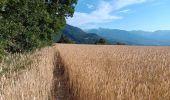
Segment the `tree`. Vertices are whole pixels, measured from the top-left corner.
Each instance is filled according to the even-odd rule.
[[[62,34],[60,40],[59,39],[58,43],[76,43],[70,39],[66,36]]]
[[[97,40],[95,44],[104,44],[102,45],[107,44],[106,40],[102,38],[101,37],[98,41]]]
[[[0,0],[0,7],[4,5],[7,1],[8,0]]]
[[[68,17],[72,17],[74,12],[75,5],[77,2],[77,0],[2,0],[0,3],[0,53],[3,52],[8,52],[12,53],[19,52],[24,52],[36,49],[37,48],[52,44],[52,42],[53,36],[57,34],[63,28],[66,23],[65,18]]]
[[[126,43],[118,42],[117,41],[115,45],[128,45]]]

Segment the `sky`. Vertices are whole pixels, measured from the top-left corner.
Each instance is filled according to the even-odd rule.
[[[71,18],[67,18],[67,23],[74,26],[84,29],[104,28],[113,29],[132,30],[157,31],[155,30],[170,30],[170,0],[78,0],[78,4],[76,6],[75,12],[73,17]]]

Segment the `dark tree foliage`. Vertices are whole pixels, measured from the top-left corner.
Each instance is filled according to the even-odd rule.
[[[102,38],[101,37],[98,41],[97,40],[95,44],[101,44],[102,45],[107,44],[106,40]]]
[[[128,45],[126,43],[118,42],[117,41],[115,45]]]
[[[36,49],[37,48],[52,44],[52,37],[58,33],[63,28],[66,23],[65,18],[68,17],[72,17],[74,12],[75,5],[77,2],[77,0],[0,0],[0,55],[1,55],[6,52],[14,53],[19,52],[25,52]]]
[[[66,43],[71,44],[76,42],[73,41],[63,34],[62,33],[60,40],[59,39],[58,43]]]

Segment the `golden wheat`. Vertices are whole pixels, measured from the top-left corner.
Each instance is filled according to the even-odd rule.
[[[70,83],[72,84],[74,92],[77,96],[79,100],[170,100],[170,47],[155,47],[121,46],[98,46],[76,45],[59,45],[59,44],[55,46],[59,50],[61,57],[65,64],[69,73]]]
[[[0,100],[57,100],[122,100],[170,100],[170,47],[149,47],[127,46],[109,46],[77,45],[56,44],[56,46],[48,48],[45,48],[33,54],[22,55],[18,54],[7,57],[6,61],[0,64]],[[30,57],[33,61],[30,65]]]

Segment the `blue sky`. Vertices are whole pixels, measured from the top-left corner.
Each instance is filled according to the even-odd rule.
[[[71,25],[79,27],[83,29],[102,28],[118,29],[129,30],[143,30],[147,31],[164,30],[170,30],[170,0],[79,0],[76,9],[74,16],[75,17],[69,18],[67,19],[67,23]]]

